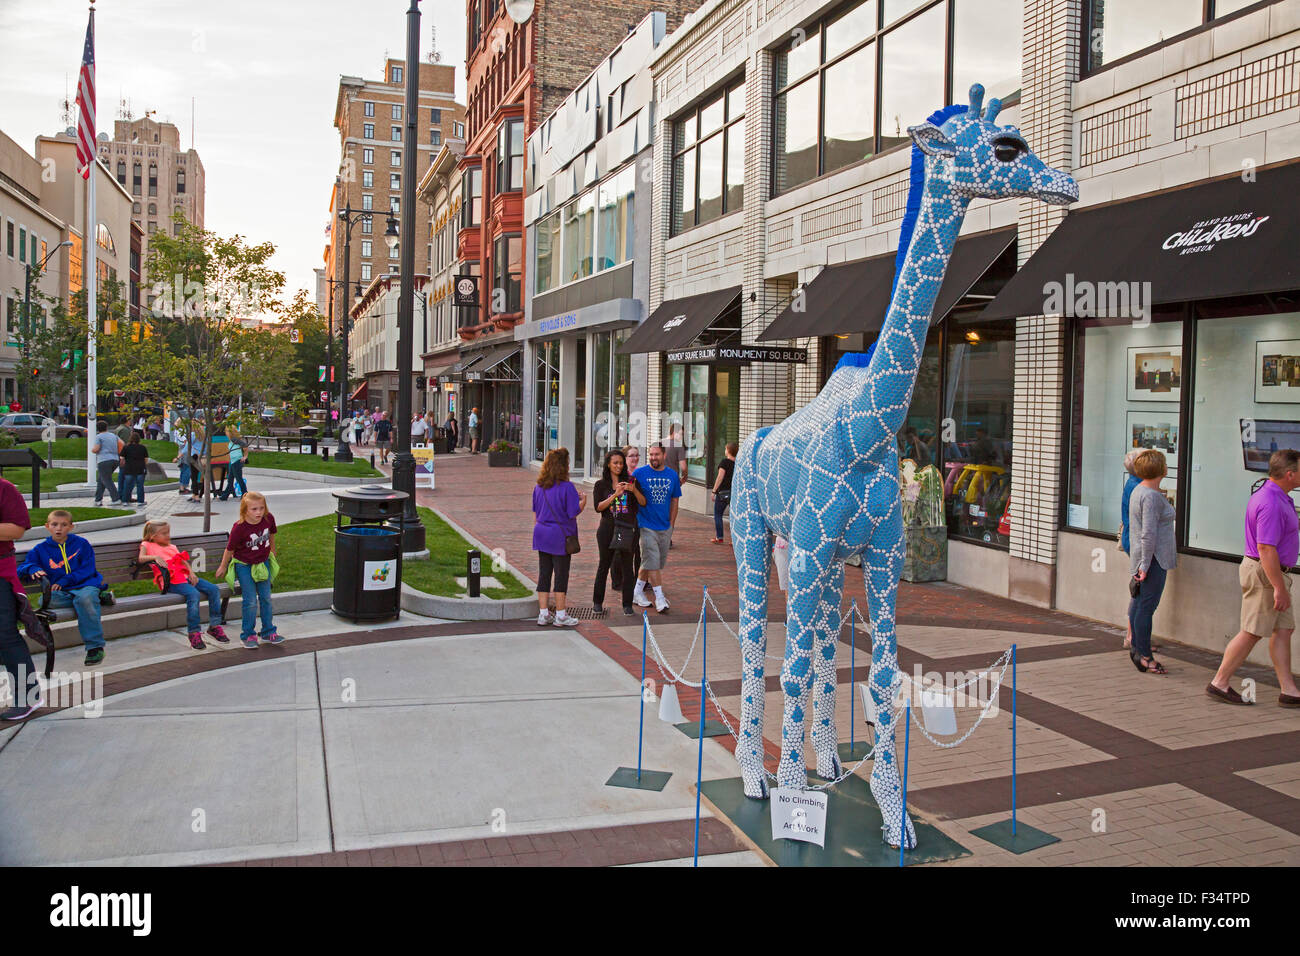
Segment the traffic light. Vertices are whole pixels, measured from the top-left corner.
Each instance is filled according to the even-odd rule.
[[[31,372],[33,379],[39,378],[40,372],[39,368],[33,368]]]

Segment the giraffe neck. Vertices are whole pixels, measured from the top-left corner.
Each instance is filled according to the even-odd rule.
[[[869,367],[868,383],[856,404],[873,413],[859,420],[876,433],[882,426],[891,435],[896,435],[906,417],[934,307],[969,200],[952,194],[947,184],[933,175],[932,160],[928,160],[923,203]],[[854,442],[860,448],[872,448],[877,442],[868,440],[865,444]]]

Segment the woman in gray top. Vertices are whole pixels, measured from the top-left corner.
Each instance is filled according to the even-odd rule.
[[[1130,604],[1129,616],[1132,633],[1131,659],[1139,671],[1160,674],[1167,673],[1164,667],[1153,658],[1151,644],[1152,621],[1163,591],[1167,574],[1176,565],[1176,550],[1174,529],[1175,511],[1159,487],[1167,472],[1164,455],[1157,450],[1149,449],[1140,453],[1133,462],[1133,472],[1141,481],[1133,490],[1129,503],[1130,572],[1138,584],[1136,600]]]

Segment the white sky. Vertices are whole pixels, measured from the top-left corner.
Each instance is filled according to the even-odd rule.
[[[183,150],[191,146],[191,96],[195,101],[195,141],[206,172],[205,227],[223,236],[238,233],[255,242],[272,241],[278,249],[272,265],[286,274],[286,301],[301,287],[314,296],[314,268],[321,267],[330,189],[338,167],[338,135],[332,124],[339,77],[344,74],[379,78],[385,54],[405,58],[407,0],[101,0],[95,4],[98,132],[111,134],[121,98],[128,99],[134,116],[157,109],[157,118],[178,125]],[[75,97],[89,4],[83,0],[0,0],[0,129],[33,154],[36,137],[63,130],[61,100]],[[464,103],[464,4],[459,0],[422,0],[421,60],[429,53],[431,26],[436,24],[441,63],[457,65],[457,100]]]

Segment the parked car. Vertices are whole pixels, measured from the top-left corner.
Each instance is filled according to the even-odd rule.
[[[54,420],[36,414],[14,413],[0,417],[0,430],[12,434],[20,442],[40,441],[43,437],[42,433],[46,424],[55,424]],[[84,438],[87,434],[84,426],[69,424],[56,424],[56,435],[57,439],[72,438]]]

